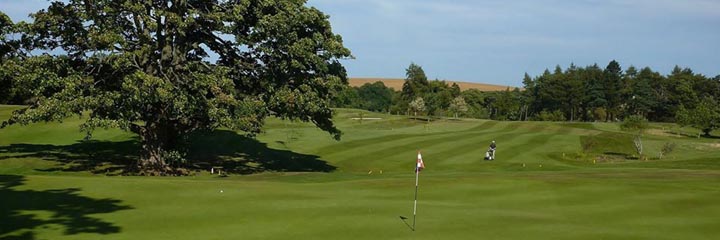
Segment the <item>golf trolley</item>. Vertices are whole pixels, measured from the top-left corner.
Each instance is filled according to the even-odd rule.
[[[495,149],[490,148],[486,153],[484,160],[494,160],[495,158]]]

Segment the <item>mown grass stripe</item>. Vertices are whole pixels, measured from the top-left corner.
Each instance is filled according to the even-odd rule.
[[[379,147],[377,146],[387,147],[389,143],[398,142],[404,144],[412,144],[417,148],[427,148],[428,142],[439,141],[447,141],[489,131],[499,131],[491,128],[480,128],[476,127],[475,130],[471,130],[454,132],[424,133],[400,135],[397,137],[391,136],[387,136],[375,138],[358,140],[340,144],[335,146],[322,148],[323,149],[317,153],[328,156],[340,154],[349,151],[353,151],[360,150],[357,148],[369,148],[371,149]],[[491,124],[481,124],[481,126],[495,126],[497,123]],[[438,136],[447,136],[437,140],[432,140]],[[413,141],[414,138],[420,138],[420,141]]]
[[[460,149],[471,147],[474,145],[483,146],[490,143],[488,139],[492,139],[494,136],[480,135],[478,133],[495,134],[504,140],[510,140],[519,134],[507,134],[507,127],[500,129],[494,129],[494,131],[480,132],[473,132],[441,138],[420,138],[420,141],[415,141],[411,143],[401,142],[396,145],[391,145],[379,150],[358,155],[347,156],[345,160],[331,161],[340,168],[351,169],[355,166],[369,165],[378,166],[389,166],[391,169],[395,167],[402,168],[403,162],[400,162],[396,165],[391,164],[398,159],[404,159],[404,155],[408,155],[409,152],[414,152],[419,146],[426,154],[428,158],[435,158],[440,159],[444,157],[433,152],[436,149],[442,149],[439,145],[443,143],[449,143],[453,145],[455,150],[447,151],[443,154],[454,151],[460,151]],[[472,142],[466,144],[458,145],[452,140],[465,139]],[[517,128],[514,128],[513,131],[521,131]],[[482,138],[483,142],[475,141]],[[357,159],[364,162],[356,162]],[[377,164],[372,164],[376,162],[382,162]]]

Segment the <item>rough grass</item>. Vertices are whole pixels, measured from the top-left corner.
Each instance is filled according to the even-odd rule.
[[[383,119],[362,122],[350,119],[360,114],[359,110],[339,109],[335,120],[345,134],[339,142],[308,124],[270,119],[265,132],[253,140],[225,129],[193,138],[191,162],[232,163],[224,167],[247,175],[216,176],[202,170],[191,177],[161,178],[109,176],[117,166],[134,162],[136,139],[124,132],[110,129],[96,133],[93,142],[83,142],[77,125],[82,119],[69,119],[61,123],[14,126],[0,130],[0,239],[433,239],[711,239],[720,234],[720,204],[720,152],[714,147],[718,139],[647,134],[644,140],[649,161],[626,158],[633,152],[632,135],[622,132],[613,123],[502,122],[470,119],[421,121],[405,117],[363,112],[363,117],[378,117]],[[416,232],[411,231],[414,184],[413,168],[417,149],[421,150],[427,167],[421,174]],[[492,139],[498,142],[497,161],[482,161],[483,155]],[[662,159],[655,158],[664,142],[677,142],[677,150]],[[586,154],[580,144],[591,139],[598,143]],[[592,161],[594,156],[615,155],[614,161]],[[0,120],[7,117],[11,107],[0,107]]]

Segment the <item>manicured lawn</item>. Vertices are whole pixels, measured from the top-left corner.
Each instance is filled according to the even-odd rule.
[[[0,239],[713,239],[720,234],[720,140],[668,134],[663,124],[654,125],[657,130],[643,137],[648,161],[633,158],[632,136],[620,131],[614,123],[591,123],[502,122],[466,119],[432,121],[372,113],[362,114],[379,120],[351,120],[359,115],[357,110],[340,109],[336,121],[345,134],[339,142],[308,124],[268,120],[266,131],[253,140],[233,132],[222,130],[196,137],[189,158],[193,161],[232,160],[238,173],[223,178],[203,170],[189,177],[148,177],[114,176],[122,166],[133,163],[137,153],[137,144],[132,135],[113,129],[96,132],[93,142],[82,142],[83,134],[76,129],[80,119],[69,119],[62,123],[15,126],[0,130]],[[421,173],[416,232],[411,231],[414,182],[413,167],[417,150],[421,150],[427,168]],[[498,142],[497,161],[483,161],[482,157],[491,139]],[[677,144],[675,151],[662,159],[657,158],[661,148],[667,141]],[[596,138],[599,143],[587,152],[582,152],[581,139]],[[0,119],[6,119],[11,107],[0,107]]]

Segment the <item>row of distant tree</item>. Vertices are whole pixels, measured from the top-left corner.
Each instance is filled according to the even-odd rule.
[[[612,60],[603,70],[597,64],[585,67],[579,67],[572,65],[563,71],[558,65],[553,72],[546,70],[542,75],[532,78],[526,74],[523,81],[526,90],[521,94],[520,103],[525,112],[521,119],[527,116],[531,117],[544,111],[549,112],[561,111],[564,120],[599,121],[615,121],[631,115],[641,115],[652,121],[663,121],[668,122],[675,121],[678,110],[684,108],[694,109],[702,103],[717,101],[720,97],[720,75],[713,78],[694,73],[691,69],[675,67],[669,75],[665,76],[647,67],[640,69],[630,66],[624,72],[617,61]]]
[[[624,72],[619,63],[613,60],[604,69],[595,64],[584,67],[579,67],[572,64],[564,70],[558,65],[553,71],[546,70],[543,74],[533,77],[525,73],[522,90],[517,88],[499,92],[485,92],[474,89],[461,91],[457,84],[450,85],[444,81],[429,81],[420,65],[412,64],[406,69],[406,81],[399,91],[386,87],[382,82],[369,83],[359,87],[350,87],[335,95],[335,107],[349,107],[396,114],[479,118],[501,120],[578,121],[619,121],[629,116],[641,116],[651,121],[666,122],[677,122],[683,125],[692,125],[702,129],[712,129],[720,127],[720,75],[713,78],[694,73],[691,69],[675,67],[669,75],[663,75],[647,67],[640,69],[630,65]]]
[[[335,96],[335,107],[357,108],[380,112],[388,112],[394,114],[438,116],[457,116],[480,118],[491,118],[488,110],[491,105],[491,96],[500,95],[493,92],[482,92],[476,89],[463,91],[454,83],[450,85],[444,81],[429,81],[422,67],[413,63],[406,70],[406,79],[400,91],[387,87],[381,82],[369,83],[359,87],[350,87],[346,88]]]
[[[335,107],[357,108],[373,111],[416,116],[457,117],[463,117],[506,120],[518,120],[520,106],[519,100],[523,92],[517,88],[498,92],[492,91],[486,92],[475,89],[470,89],[462,91],[456,83],[449,84],[439,80],[429,81],[422,67],[413,63],[406,70],[406,78],[402,88],[398,90],[386,87],[382,82],[369,83],[359,87],[349,87],[335,95]],[[518,109],[511,112],[514,107]]]

